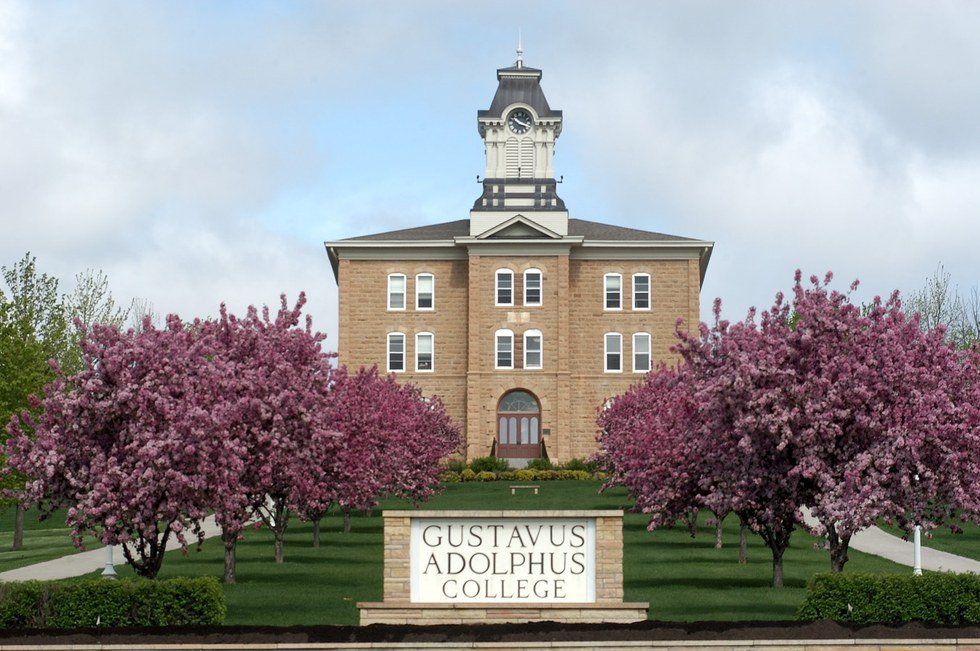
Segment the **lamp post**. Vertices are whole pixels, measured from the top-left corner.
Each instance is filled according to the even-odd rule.
[[[921,525],[916,525],[914,529],[913,542],[914,540],[914,556],[913,575],[918,576],[922,575],[921,558]]]
[[[102,578],[115,579],[117,575],[114,568],[113,557],[113,544],[107,544],[105,548],[106,549],[105,566],[102,573]]]
[[[922,574],[921,561],[921,526],[917,523],[914,528],[913,539],[914,556],[913,561],[913,576],[919,576]],[[919,474],[915,473],[913,477],[917,487],[920,479]]]

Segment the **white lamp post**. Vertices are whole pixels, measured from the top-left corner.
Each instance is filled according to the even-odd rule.
[[[914,552],[913,567],[913,576],[919,576],[922,574],[921,561],[921,526],[917,523],[914,528],[913,541]],[[913,477],[917,485],[920,479],[919,475],[916,473]]]
[[[922,574],[921,559],[921,525],[916,525],[914,529],[914,556],[913,575],[918,576]]]
[[[102,573],[102,577],[112,579],[116,578],[116,572],[114,568],[113,557],[113,545],[107,544],[105,548],[106,552],[105,566]]]

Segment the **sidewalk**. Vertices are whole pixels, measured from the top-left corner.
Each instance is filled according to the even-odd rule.
[[[105,547],[73,554],[0,573],[0,581],[54,580],[81,576],[102,570],[105,565],[106,554]],[[220,528],[215,524],[213,515],[202,522],[205,538],[210,538],[220,535]],[[113,547],[113,565],[126,565],[121,544]],[[179,548],[179,543],[172,537],[167,544],[168,551]]]
[[[912,567],[914,563],[914,543],[888,533],[877,527],[870,527],[855,534],[850,541],[850,549],[879,556],[900,564]],[[954,572],[960,573],[967,572],[980,573],[980,561],[938,550],[921,545],[921,564],[923,570]],[[809,525],[814,526],[817,522],[808,509],[803,508],[804,521]]]

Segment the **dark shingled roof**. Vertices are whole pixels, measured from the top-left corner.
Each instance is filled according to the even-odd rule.
[[[498,69],[498,87],[488,110],[478,110],[478,117],[501,116],[506,108],[515,103],[524,103],[532,107],[539,117],[561,117],[562,111],[551,109],[540,85],[541,73],[539,69],[513,66],[508,68]],[[508,73],[525,73],[520,75],[506,74]],[[531,73],[530,77],[525,75]]]
[[[420,240],[447,240],[459,236],[467,236],[469,232],[469,219],[452,221],[423,226],[354,237],[346,239],[353,240],[405,241]]]
[[[698,241],[690,238],[578,219],[569,218],[568,236],[581,236],[588,240],[633,241]],[[423,226],[348,238],[348,241],[362,241],[366,240],[385,241],[443,240],[448,240],[458,236],[464,237],[469,235],[469,219],[465,219]]]

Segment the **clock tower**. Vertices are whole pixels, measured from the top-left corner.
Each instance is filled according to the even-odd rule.
[[[568,235],[568,214],[563,201],[558,196],[553,161],[556,141],[562,130],[562,111],[551,109],[540,85],[542,70],[524,66],[522,49],[519,45],[515,65],[497,70],[498,87],[488,110],[478,110],[478,130],[485,144],[486,164],[482,195],[474,203],[470,217],[470,235],[474,237],[519,215],[536,222],[559,235]]]

